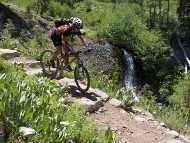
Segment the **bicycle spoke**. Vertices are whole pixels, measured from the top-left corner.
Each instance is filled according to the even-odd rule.
[[[43,74],[46,76],[53,78],[56,76],[57,70],[57,69],[52,67],[50,60],[52,56],[53,52],[54,51],[48,50],[46,50],[41,54],[40,61],[43,71]]]
[[[75,81],[80,91],[85,92],[89,89],[90,84],[90,80],[89,75],[85,67],[82,65],[79,66],[78,64],[75,69],[75,74],[74,72],[75,76]]]

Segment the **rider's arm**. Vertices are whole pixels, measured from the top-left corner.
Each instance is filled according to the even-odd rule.
[[[77,36],[81,39],[82,43],[86,46],[84,47],[88,47],[88,43],[86,42],[82,36],[83,35],[79,35]]]

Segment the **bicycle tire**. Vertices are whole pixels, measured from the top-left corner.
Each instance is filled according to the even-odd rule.
[[[58,63],[56,60],[55,68],[53,68],[50,62],[51,56],[53,55],[53,51],[51,50],[46,50],[42,52],[40,56],[40,63],[42,68],[43,74],[44,76],[52,78],[52,79],[55,78],[58,70],[57,66],[58,68]]]
[[[74,75],[75,82],[79,90],[83,93],[85,93],[87,90],[88,92],[88,90],[90,86],[90,79],[89,74],[86,68],[81,64],[77,64],[75,68]]]

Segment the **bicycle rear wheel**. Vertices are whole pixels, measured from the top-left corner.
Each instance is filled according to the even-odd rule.
[[[40,57],[40,61],[44,76],[50,77],[51,78],[55,78],[58,70],[57,66],[58,68],[58,63],[59,62],[55,61],[55,67],[52,67],[52,63],[51,65],[50,60],[53,54],[53,51],[51,50],[47,50],[43,51]]]
[[[79,90],[84,93],[85,92],[89,89],[90,85],[90,79],[87,69],[81,64],[77,64],[75,68],[74,74],[75,82]]]

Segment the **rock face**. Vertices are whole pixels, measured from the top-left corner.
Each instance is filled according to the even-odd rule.
[[[9,6],[5,5],[0,2],[0,36],[0,40],[3,40],[7,38],[9,34],[9,27],[6,27],[8,20],[11,20],[13,24],[15,27],[17,34],[15,35],[19,35],[20,32],[24,31],[29,35],[37,28],[41,28],[44,33],[49,34],[49,32],[51,27],[48,22],[43,19],[28,13],[19,9],[13,8]],[[36,27],[36,25],[30,23],[30,17],[31,17],[36,20],[39,24],[40,25]]]
[[[86,55],[84,55],[83,54],[82,59],[84,62],[85,66],[89,67],[91,69],[98,68],[96,69],[100,71],[102,70],[108,73],[112,71],[116,68],[116,61],[114,59],[114,50],[112,45],[107,42],[95,43],[95,42],[88,39],[87,40],[88,44],[89,42],[89,47],[92,48],[92,51]],[[82,48],[83,45],[80,45],[80,44],[76,46],[78,46]],[[77,47],[76,47],[73,49],[77,49]]]

